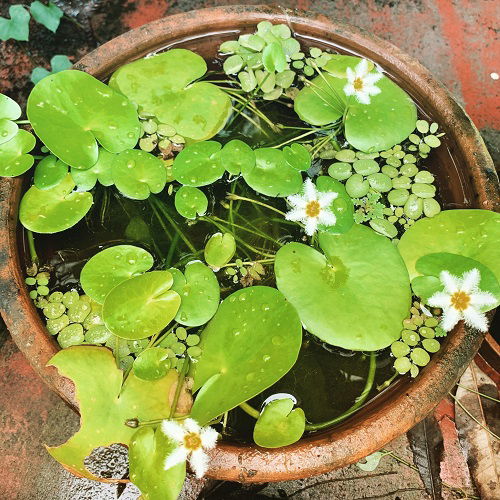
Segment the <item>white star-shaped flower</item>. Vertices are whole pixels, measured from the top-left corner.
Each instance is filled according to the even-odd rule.
[[[203,477],[207,470],[208,466],[208,456],[204,450],[213,449],[216,445],[217,440],[219,435],[216,430],[208,426],[201,428],[194,419],[187,418],[181,424],[171,420],[164,420],[161,425],[162,432],[172,440],[178,443],[178,447],[165,459],[164,469],[167,470],[176,465],[189,459],[190,465],[197,478]]]
[[[309,177],[304,183],[302,195],[293,195],[288,197],[287,200],[291,206],[291,210],[287,212],[285,218],[290,221],[301,222],[305,225],[305,231],[307,235],[312,236],[317,230],[319,224],[330,226],[336,224],[336,217],[330,209],[330,205],[337,197],[339,193],[331,192],[319,192]]]
[[[442,328],[446,331],[450,331],[462,318],[468,326],[473,327],[483,332],[487,332],[488,326],[487,318],[480,308],[487,306],[492,306],[496,304],[497,300],[491,293],[481,291],[478,287],[481,279],[480,272],[475,268],[464,273],[461,278],[453,275],[447,271],[440,272],[440,279],[444,287],[444,291],[435,293],[429,298],[427,302],[430,306],[442,308],[443,312],[441,324]]]
[[[345,94],[348,96],[354,95],[359,102],[363,104],[370,104],[370,97],[378,94],[382,91],[374,84],[381,79],[383,75],[379,72],[370,72],[368,61],[366,59],[362,59],[354,69],[348,68],[346,70],[347,79],[348,83],[343,88]]]

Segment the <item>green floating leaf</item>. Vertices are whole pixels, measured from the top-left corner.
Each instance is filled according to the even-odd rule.
[[[12,5],[9,9],[9,13],[10,19],[0,17],[0,40],[5,41],[11,39],[22,41],[28,41],[29,37],[29,26],[30,16],[27,10],[21,5]]]
[[[500,239],[500,214],[488,210],[471,209],[467,210],[452,210],[444,211],[431,218],[420,219],[405,232],[398,244],[398,248],[405,262],[411,279],[419,275],[415,266],[419,258],[427,254],[445,252],[460,255],[474,259],[490,269],[500,282],[500,247],[498,243]]]
[[[351,350],[375,351],[386,347],[399,338],[403,319],[407,316],[411,297],[408,275],[403,262],[394,245],[387,239],[366,226],[354,224],[349,231],[341,235],[332,235],[325,232],[319,232],[319,243],[325,255],[306,245],[298,243],[290,243],[282,247],[276,255],[275,268],[277,287],[296,309],[305,328],[311,333],[329,344]],[[365,315],[359,315],[360,310],[368,311]]]
[[[80,423],[80,430],[62,445],[48,448],[49,453],[59,462],[74,474],[92,479],[98,479],[84,466],[84,460],[95,448],[108,446],[114,443],[129,445],[136,430],[123,424],[129,419],[149,420],[168,418],[170,410],[168,400],[166,396],[177,381],[177,372],[172,370],[163,378],[153,381],[145,381],[137,378],[132,370],[123,384],[123,372],[117,368],[112,352],[108,348],[89,346],[75,346],[60,351],[49,361],[48,366],[56,367],[60,375],[73,381],[81,418]]]
[[[139,247],[131,245],[118,245],[102,250],[89,259],[82,269],[80,276],[80,283],[86,295],[90,297],[99,304],[103,304],[107,295],[113,288],[121,283],[146,272],[153,266],[154,262],[153,256],[145,250]]]
[[[279,42],[273,42],[265,47],[262,53],[262,61],[264,65],[265,69],[271,73],[276,71],[277,73],[284,71],[287,67],[287,63],[285,54],[283,48]]]
[[[132,340],[142,339],[158,333],[162,330],[174,319],[180,306],[181,298],[175,291],[171,290],[173,282],[172,274],[167,271],[153,271],[132,278],[117,285],[106,296],[103,306],[102,314],[105,325],[112,333],[121,338]]]
[[[181,151],[176,157],[173,164],[172,171],[174,178],[183,185],[194,187],[202,186],[210,184],[221,178],[224,173],[225,169],[220,160],[220,153],[221,145],[215,141],[206,141],[198,143],[192,144]]]
[[[11,120],[17,120],[21,115],[21,108],[14,100],[4,94],[0,94],[0,145],[11,140],[18,132],[18,125]]]
[[[140,132],[140,125],[135,108],[125,97],[87,73],[74,70],[67,70],[46,77],[35,86],[28,99],[27,108],[27,115],[36,133],[52,153],[72,167],[83,169],[91,168],[98,159],[98,141],[104,148],[113,153],[117,153],[136,146]]]
[[[353,95],[348,99],[343,89],[347,82],[345,71],[348,66],[353,69],[362,60],[358,57],[338,55],[331,60],[326,67],[328,72],[321,75],[312,80],[310,84],[300,91],[295,100],[295,110],[301,119],[313,125],[325,125],[339,120],[345,113],[344,124],[346,140],[353,146],[362,151],[369,152],[385,150],[403,141],[414,130],[417,117],[415,104],[405,92],[387,77],[383,76],[375,85],[382,91],[377,95],[371,96],[370,104],[361,104]]]
[[[112,179],[118,190],[126,197],[137,200],[143,200],[148,198],[152,192],[155,194],[161,192],[166,185],[167,175],[164,165],[160,159],[149,153],[134,149],[129,149],[121,153],[114,158],[111,163],[112,171]]]
[[[7,142],[0,144],[0,176],[8,177],[12,177],[20,175],[30,169],[34,162],[34,157],[28,153],[35,147],[36,141],[35,137],[27,131],[21,129]]]
[[[169,269],[173,276],[174,281],[171,289],[178,293],[181,298],[181,304],[179,309],[175,318],[178,323],[187,326],[199,326],[208,322],[215,314],[219,305],[220,297],[220,289],[219,284],[215,275],[211,269],[199,261],[194,261],[186,265],[184,273],[174,268]]]
[[[283,149],[283,152],[286,163],[290,166],[299,171],[305,171],[309,169],[311,165],[311,156],[309,152],[302,144],[297,143],[293,143],[289,146],[285,146]]]
[[[32,72],[30,78],[33,83],[36,84],[41,80],[47,76],[66,70],[70,69],[72,67],[72,63],[66,55],[56,55],[51,58],[50,65],[51,63],[51,69],[50,71],[42,67],[35,67]]]
[[[172,453],[176,447],[162,431],[160,427],[155,430],[149,425],[138,429],[131,439],[129,450],[129,458],[130,478],[134,485],[140,489],[143,498],[150,500],[177,500],[183,486],[186,474],[186,463],[182,462],[167,470],[163,469],[166,457]]]
[[[54,33],[56,32],[59,26],[61,18],[63,17],[63,11],[53,3],[49,2],[48,6],[47,6],[36,0],[30,4],[30,12],[33,18],[39,23],[43,25],[48,29]]]
[[[319,225],[319,230],[334,234],[341,234],[346,232],[351,228],[354,223],[354,206],[351,198],[347,193],[343,184],[333,178],[326,176],[319,176],[316,181],[316,185],[319,192],[336,192],[338,195],[336,199],[330,204],[330,210],[336,215],[336,223],[332,226]]]
[[[236,244],[234,236],[230,233],[216,233],[211,236],[206,245],[204,251],[204,257],[207,264],[217,270],[229,262],[230,262],[236,251]]]
[[[363,459],[365,461],[360,461],[355,464],[360,469],[364,471],[371,472],[375,470],[378,466],[382,457],[385,455],[383,452],[378,451],[370,455],[369,455]]]
[[[294,401],[288,398],[272,401],[265,406],[255,425],[253,433],[253,439],[258,446],[269,448],[276,448],[289,445],[299,440],[303,435],[305,428],[305,416],[304,411],[300,408],[292,409],[294,405]]]
[[[97,181],[104,186],[110,186],[114,184],[112,167],[118,155],[109,152],[103,148],[99,148],[97,161],[91,168],[84,170],[73,168],[71,168],[71,175],[77,186],[78,191],[89,191],[95,187]]]
[[[417,276],[411,281],[411,285],[414,295],[421,298],[425,302],[427,302],[428,298],[438,291],[442,291],[443,286],[439,278],[432,276]]]
[[[251,169],[255,164],[255,154],[251,147],[241,140],[233,139],[226,144],[221,150],[220,161],[223,167],[232,175],[239,175],[243,169]]]
[[[175,207],[178,213],[182,216],[192,220],[196,219],[197,215],[203,216],[206,212],[208,207],[208,200],[203,191],[195,187],[182,186],[175,194]]]
[[[207,68],[206,63],[202,57],[188,50],[182,49],[172,49],[160,54],[135,61],[120,68],[111,77],[110,86],[118,90],[138,105],[140,114],[155,115],[160,122],[174,127],[177,133],[186,138],[196,141],[209,139],[222,129],[231,112],[231,101],[227,94],[211,83],[196,81],[205,75]]]
[[[170,362],[167,349],[160,347],[153,347],[144,350],[134,361],[133,366],[134,372],[137,377],[143,380],[156,380],[165,376],[168,372],[170,368]]]
[[[40,161],[35,168],[34,175],[34,185],[39,189],[49,189],[58,185],[68,174],[68,165],[63,162],[51,154]]]
[[[199,391],[192,409],[191,416],[204,426],[214,418],[255,396],[272,385],[289,371],[297,359],[302,339],[302,327],[297,313],[278,290],[268,287],[258,286],[236,291],[223,301],[214,317],[202,333],[200,346],[202,353],[199,361],[193,366],[194,384],[194,391]]]
[[[63,231],[73,226],[83,218],[89,210],[93,202],[93,198],[90,193],[74,192],[75,185],[69,173],[59,184],[52,188],[44,190],[40,190],[36,186],[32,186],[24,195],[20,203],[19,216],[21,223],[28,229],[37,233],[54,233]]]
[[[298,192],[301,190],[303,182],[301,173],[287,163],[283,152],[277,149],[269,148],[261,148],[255,150],[256,162],[253,167],[243,169],[242,174],[245,180],[250,187],[256,191],[267,196],[278,197],[285,197]]]

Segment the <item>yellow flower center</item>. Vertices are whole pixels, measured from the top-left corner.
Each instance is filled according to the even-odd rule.
[[[451,303],[454,308],[460,311],[466,310],[469,305],[471,300],[471,299],[470,295],[463,291],[456,291],[451,297]]]
[[[314,200],[309,202],[306,206],[305,211],[307,216],[310,217],[315,217],[319,216],[321,209],[320,203],[318,201]]]
[[[357,91],[361,91],[363,88],[363,80],[359,77],[355,79],[353,83],[354,89]]]
[[[189,433],[184,436],[184,444],[185,448],[189,450],[194,451],[200,448],[202,444],[201,441],[199,434],[195,433]]]

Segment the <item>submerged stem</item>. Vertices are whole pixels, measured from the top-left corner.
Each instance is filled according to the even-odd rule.
[[[37,267],[39,263],[39,259],[36,250],[33,232],[29,230],[26,231],[27,236],[28,244],[30,255],[31,263],[37,265]]]
[[[243,411],[252,417],[256,419],[258,419],[261,413],[246,402],[242,402],[239,406]]]
[[[189,367],[189,358],[186,354],[180,373],[179,371],[178,381],[171,408],[170,407],[169,419],[173,418],[175,413],[183,384],[184,383],[184,379]]]
[[[225,197],[230,200],[238,200],[250,202],[264,207],[275,212],[281,214],[279,215],[286,216],[285,212],[282,211],[272,206],[262,202],[250,198],[244,197],[234,194],[229,194]]]

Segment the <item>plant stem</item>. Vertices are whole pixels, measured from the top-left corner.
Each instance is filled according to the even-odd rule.
[[[392,382],[399,374],[398,372],[395,372],[392,376],[381,384],[377,386],[377,391],[380,391],[384,389],[389,386]]]
[[[242,262],[241,265],[246,266],[251,266],[256,263],[270,263],[275,261],[275,259],[273,258],[268,258],[270,259],[265,259],[255,260],[248,262]],[[221,269],[227,267],[235,266],[238,264],[234,263],[229,263],[222,266],[221,265]]]
[[[174,253],[177,246],[180,238],[178,233],[176,232],[171,242],[165,262],[166,268],[171,267],[171,265]]]
[[[37,265],[37,267],[39,263],[39,259],[37,254],[36,249],[33,232],[29,230],[26,231],[27,236],[28,244],[30,255],[31,263]]]
[[[500,400],[496,398],[492,397],[482,393],[469,388],[457,383],[456,385],[468,391],[476,394],[493,401],[499,403],[500,403]]]
[[[281,211],[280,210],[265,203],[250,198],[244,197],[234,194],[229,194],[225,197],[230,200],[238,200],[250,202],[254,204],[262,206],[268,209],[280,214],[280,215],[285,216],[285,212]]]
[[[189,367],[189,357],[187,356],[185,357],[180,373],[179,371],[178,381],[171,408],[170,407],[169,419],[172,419],[175,413],[183,384],[184,384],[184,379]]]
[[[243,411],[252,417],[256,419],[258,419],[260,415],[260,412],[247,403],[243,401],[239,406]]]
[[[279,246],[283,246],[280,242],[273,238],[258,230],[254,231],[243,226],[233,223],[227,221],[216,216],[210,216],[210,218],[218,222],[228,224],[241,230],[249,233],[253,234],[257,233],[261,238],[266,239],[270,241]]]
[[[21,125],[25,124],[29,124],[32,123],[28,120],[14,120],[14,123]]]
[[[270,146],[273,148],[279,148],[289,143],[297,141],[297,140],[308,136],[316,133],[320,130],[323,130],[321,129],[312,129],[314,130],[309,130],[309,131],[294,137],[286,141],[274,146]]]
[[[161,343],[165,337],[169,334],[175,329],[178,324],[175,321],[174,325],[165,332],[160,337],[156,338],[152,345],[152,347],[154,347]]]

